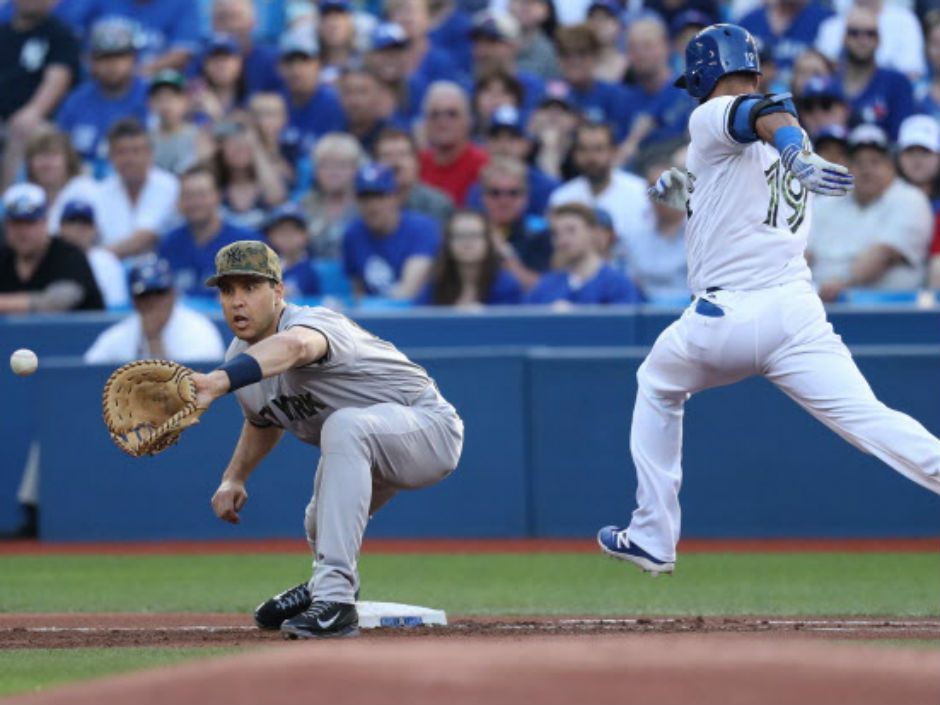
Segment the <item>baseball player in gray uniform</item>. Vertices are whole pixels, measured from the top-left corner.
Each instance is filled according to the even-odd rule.
[[[245,482],[263,457],[273,449],[285,431],[321,449],[312,498],[306,510],[304,526],[314,557],[313,578],[270,599],[255,610],[257,626],[304,638],[358,635],[358,618],[355,603],[359,587],[358,557],[367,520],[399,490],[427,487],[450,475],[458,463],[463,443],[463,422],[426,372],[389,343],[374,336],[343,315],[324,308],[297,306],[284,301],[281,268],[276,254],[262,242],[240,241],[221,249],[216,258],[216,273],[206,283],[217,287],[226,321],[235,336],[222,367],[206,375],[195,375],[199,406],[206,407],[223,394],[234,392],[245,417],[241,435],[211,503],[217,517],[235,524],[248,497]]]

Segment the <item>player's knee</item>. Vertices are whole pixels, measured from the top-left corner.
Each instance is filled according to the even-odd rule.
[[[364,450],[367,431],[367,423],[362,409],[352,408],[344,408],[336,411],[325,421],[321,430],[321,448],[323,452],[331,452],[357,450]]]

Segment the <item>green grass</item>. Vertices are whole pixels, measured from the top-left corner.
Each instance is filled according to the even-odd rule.
[[[175,649],[137,648],[108,649],[95,648],[91,649],[27,649],[5,650],[0,653],[0,661],[3,665],[3,674],[0,678],[0,695],[43,690],[56,685],[146,668],[153,668],[220,654],[231,653],[235,649],[217,648],[179,648]]]
[[[940,556],[928,554],[692,554],[681,556],[676,575],[653,578],[629,566],[594,554],[561,554],[521,555],[366,555],[362,560],[363,599],[407,602],[444,608],[452,615],[594,614],[599,615],[649,614],[694,615],[863,615],[940,616]],[[0,558],[0,612],[95,611],[141,612],[184,611],[248,612],[265,597],[303,580],[310,568],[305,555],[250,555],[194,556],[17,556]]]

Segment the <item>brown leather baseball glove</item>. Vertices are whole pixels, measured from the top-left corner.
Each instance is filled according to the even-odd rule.
[[[104,388],[103,397],[104,420],[112,439],[122,450],[135,457],[158,454],[177,442],[183,430],[196,423],[204,410],[196,407],[196,389],[192,377],[193,371],[181,364],[163,360],[143,360],[124,365],[113,372]]]

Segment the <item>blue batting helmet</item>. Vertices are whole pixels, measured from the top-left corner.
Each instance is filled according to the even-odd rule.
[[[731,24],[715,24],[704,29],[692,38],[686,48],[686,66],[684,74],[677,79],[675,86],[686,89],[691,96],[698,98],[705,98],[710,94],[721,77],[728,74],[741,72],[761,74],[757,45],[751,34],[741,27]]]

